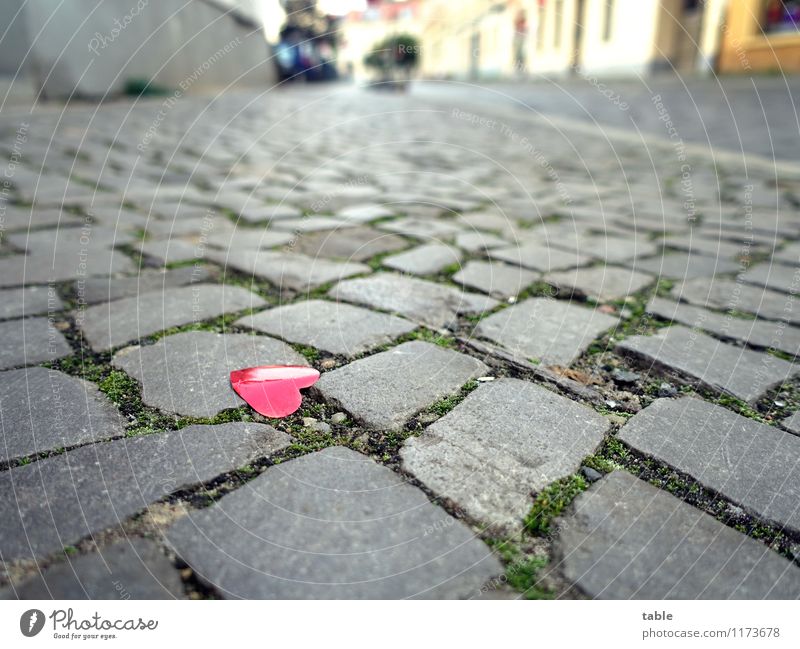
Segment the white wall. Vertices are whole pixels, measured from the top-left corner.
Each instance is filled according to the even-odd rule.
[[[179,88],[183,84],[192,90],[224,86],[232,82],[265,85],[275,81],[274,68],[264,34],[226,14],[219,2],[172,0],[107,0],[100,4],[93,0],[28,0],[17,24],[26,31],[30,51],[16,61],[18,66],[28,64],[35,80],[43,89],[46,97],[75,95],[97,97],[121,92],[127,79],[133,78],[152,79],[154,83],[171,88]],[[11,16],[0,17],[0,27],[5,28],[4,20],[10,20]]]
[[[659,0],[615,0],[611,37],[608,42],[603,40],[603,15],[605,0],[586,0],[581,69],[588,74],[608,75],[643,74],[647,72],[653,59],[653,45],[655,41],[659,8],[660,4]]]

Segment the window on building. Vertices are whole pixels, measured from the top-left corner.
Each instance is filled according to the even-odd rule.
[[[765,33],[796,33],[800,32],[800,0],[768,0],[766,3],[765,13],[762,25]]]
[[[602,29],[602,37],[604,41],[610,41],[612,36],[613,22],[615,4],[614,0],[605,0],[604,7]]]
[[[553,45],[555,49],[559,49],[561,45],[561,41],[563,17],[563,0],[556,0],[554,9],[554,18],[555,22],[554,29]]]

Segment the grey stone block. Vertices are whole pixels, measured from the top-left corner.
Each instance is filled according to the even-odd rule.
[[[722,524],[710,516],[623,471],[614,471],[577,498],[572,513],[559,521],[556,526],[561,532],[555,544],[556,564],[569,580],[588,596],[600,599],[636,599],[647,600],[670,599],[797,599],[800,595],[800,570],[765,546]]]
[[[0,372],[0,413],[2,417],[3,442],[0,446],[0,460],[4,461],[102,439],[120,436],[124,433],[121,417],[116,409],[93,384],[54,370],[39,367]]]
[[[748,419],[716,405],[693,398],[684,398],[679,400],[659,399],[636,415],[620,430],[619,437],[625,443],[666,463],[691,476],[709,488],[741,506],[760,518],[796,531],[800,530],[800,464],[800,438],[777,428]]]
[[[463,285],[492,295],[498,298],[506,298],[515,296],[536,280],[537,274],[519,267],[506,264],[480,261],[470,261],[457,273],[453,276],[453,280]]]
[[[595,451],[609,427],[608,420],[586,407],[539,386],[516,379],[500,379],[480,386],[452,411],[427,428],[421,437],[408,438],[401,451],[403,466],[436,494],[454,502],[472,517],[494,528],[517,531],[534,503],[531,494],[540,490],[554,481],[577,471],[583,458]]]
[[[466,526],[429,502],[421,491],[405,483],[400,475],[349,449],[333,447],[270,468],[262,475],[209,508],[194,513],[175,524],[166,537],[178,555],[227,598],[262,599],[343,599],[464,598],[477,595],[485,581],[503,572],[500,564]]]
[[[324,373],[314,388],[326,399],[375,430],[400,430],[414,414],[447,396],[456,393],[465,383],[486,373],[489,369],[481,362],[463,354],[421,341],[410,341],[386,351],[351,363],[331,372]]]
[[[166,495],[195,484],[208,482],[219,475],[243,466],[254,459],[275,453],[291,443],[288,436],[266,425],[247,423],[229,423],[216,426],[191,426],[181,430],[129,438],[82,447],[69,452],[0,473],[0,513],[4,522],[0,529],[0,559],[6,561],[47,556],[89,535],[117,525]]]
[[[785,381],[800,372],[800,367],[771,355],[727,344],[706,335],[679,325],[660,330],[653,336],[633,336],[618,343],[616,349],[621,352],[635,357],[657,370],[663,370],[687,378],[717,392],[726,392],[746,401],[755,402],[770,388]]]
[[[34,317],[0,322],[0,370],[26,365],[34,365],[42,362],[55,360],[72,354],[73,350],[58,329],[45,317]]]

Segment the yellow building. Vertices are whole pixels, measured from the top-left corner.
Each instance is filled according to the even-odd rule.
[[[568,74],[576,71],[599,76],[637,75],[666,69],[686,73],[712,70],[725,37],[724,26],[728,0],[507,0],[425,0],[422,9],[423,74],[432,77],[480,78]],[[795,36],[783,34],[766,39],[772,42],[789,43]],[[750,0],[731,0],[731,12],[736,5],[751,5]]]
[[[766,71],[800,72],[800,0],[731,0],[727,8],[727,14],[722,29],[718,66],[719,72],[732,73]]]

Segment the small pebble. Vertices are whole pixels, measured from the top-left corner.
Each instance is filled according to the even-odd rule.
[[[586,466],[582,466],[581,469],[582,473],[588,482],[596,482],[602,478],[602,474],[594,469],[590,467]]]
[[[494,378],[496,377],[488,376],[484,376],[476,379],[479,382],[490,382],[496,379]]]
[[[658,396],[662,398],[668,398],[677,396],[678,391],[672,384],[665,382],[660,384],[658,392]]]
[[[620,370],[618,369],[613,372],[612,375],[613,380],[617,383],[624,384],[634,384],[641,378],[639,374],[630,371]]]
[[[304,426],[308,427],[312,427],[319,421],[315,418],[311,417],[304,417],[302,420]]]
[[[334,359],[328,358],[323,360],[322,360],[320,364],[321,368],[326,370],[335,368],[336,366],[336,362]]]
[[[612,400],[606,400],[605,403],[605,405],[612,409],[617,407],[616,406],[618,405],[616,401]]]
[[[781,408],[785,407],[786,403],[782,401],[774,401],[774,405],[779,408]]]
[[[348,418],[346,414],[342,412],[336,412],[331,418],[331,422],[335,424],[341,424],[345,422]]]
[[[322,433],[331,433],[331,426],[324,422],[317,422],[310,427],[315,431]]]

